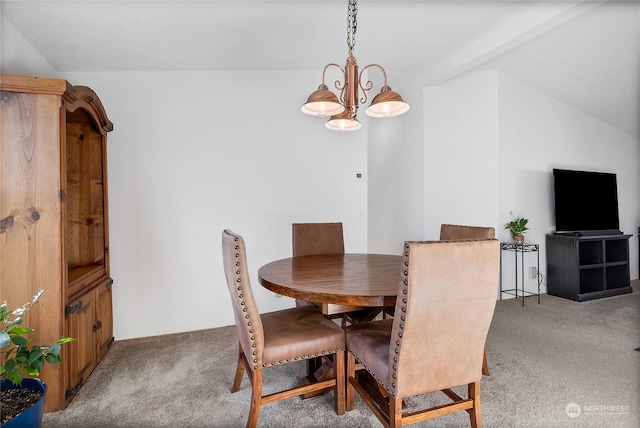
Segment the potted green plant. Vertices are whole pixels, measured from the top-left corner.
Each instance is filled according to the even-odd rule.
[[[512,220],[506,224],[505,229],[509,230],[516,244],[521,245],[524,243],[524,234],[528,229],[527,225],[529,221],[527,218],[514,216]]]
[[[0,392],[1,412],[0,427],[4,428],[19,427],[40,427],[44,408],[44,400],[46,393],[46,385],[38,378],[46,362],[51,363],[60,363],[61,359],[59,355],[62,344],[72,341],[72,338],[61,338],[53,345],[30,345],[33,339],[29,336],[35,329],[21,325],[24,316],[38,300],[45,290],[40,290],[31,301],[14,310],[8,310],[5,302],[0,305],[0,382]]]

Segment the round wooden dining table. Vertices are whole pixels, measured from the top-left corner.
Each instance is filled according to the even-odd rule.
[[[396,296],[401,275],[402,256],[396,255],[366,254],[340,254],[336,255],[314,255],[288,258],[275,261],[262,266],[258,271],[259,282],[266,288],[278,294],[306,301],[360,307],[358,311],[349,316],[350,323],[370,321],[386,307],[395,307]],[[330,373],[327,366],[317,359],[308,359],[307,364],[308,378],[313,381],[323,379]],[[302,395],[303,399],[312,398],[316,393]]]
[[[367,307],[385,307],[394,306],[399,282],[401,278],[401,269],[402,257],[398,255],[368,254],[341,254],[337,255],[316,255],[288,258],[275,261],[262,266],[258,272],[259,281],[261,285],[275,293],[298,299],[314,302]]]

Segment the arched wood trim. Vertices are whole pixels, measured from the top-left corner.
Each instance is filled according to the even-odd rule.
[[[67,88],[62,97],[64,102],[65,109],[69,112],[73,112],[80,108],[84,109],[92,118],[100,133],[104,135],[113,130],[113,124],[108,118],[102,103],[96,93],[88,87],[84,86],[74,86],[67,82]]]

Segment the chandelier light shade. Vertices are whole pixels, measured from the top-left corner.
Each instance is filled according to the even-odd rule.
[[[373,117],[381,118],[398,116],[408,111],[410,107],[397,92],[393,91],[390,87],[384,86],[379,94],[375,96],[370,105],[365,111],[368,116]]]
[[[351,113],[347,110],[343,110],[343,112],[336,115],[331,116],[330,120],[325,123],[325,127],[332,130],[344,132],[347,131],[352,131],[360,129],[362,126],[360,122],[354,117],[352,117]]]
[[[323,84],[307,98],[307,102],[302,106],[301,110],[307,114],[317,116],[329,116],[341,113],[345,110],[344,106],[339,101],[336,95],[330,91],[326,85]]]
[[[359,103],[367,103],[367,93],[373,88],[373,84],[370,80],[366,82],[361,81],[364,71],[371,67],[380,69],[385,80],[380,93],[375,96],[366,111],[366,115],[377,118],[384,118],[397,116],[406,112],[410,107],[397,92],[393,91],[388,85],[386,73],[383,67],[378,64],[369,64],[359,72],[356,59],[353,55],[357,25],[357,0],[348,0],[347,40],[348,52],[347,64],[344,68],[335,63],[326,64],[322,74],[322,82],[317,89],[308,97],[307,101],[301,108],[302,112],[315,116],[331,116],[325,125],[328,129],[340,131],[350,131],[360,129],[362,125],[357,119],[357,114]],[[333,66],[340,70],[343,81],[335,81],[335,89],[341,92],[339,97],[329,90],[325,83],[326,70]]]

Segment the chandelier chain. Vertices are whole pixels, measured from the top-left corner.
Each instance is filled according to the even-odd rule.
[[[348,8],[347,31],[347,42],[349,55],[352,56],[353,52],[356,42],[355,36],[357,28],[357,0],[349,0]]]

